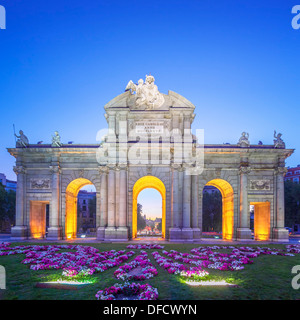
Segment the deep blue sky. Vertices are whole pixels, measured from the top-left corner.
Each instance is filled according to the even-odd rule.
[[[4,172],[9,179],[16,179],[13,172],[14,158],[7,153],[6,147],[14,147],[13,123],[17,131],[22,128],[32,144],[42,140],[48,144],[55,130],[59,130],[63,143],[71,140],[77,143],[96,143],[96,134],[99,129],[106,127],[103,105],[122,92],[130,79],[136,81],[150,72],[155,76],[159,90],[165,94],[170,89],[189,99],[196,107],[196,116],[193,128],[205,128],[205,143],[237,142],[242,131],[249,131],[251,144],[261,140],[266,144],[273,144],[273,129],[281,132],[288,148],[297,148],[295,153],[286,164],[292,166],[300,164],[299,150],[300,146],[299,132],[300,98],[300,31],[291,28],[292,15],[291,10],[294,5],[300,4],[300,0],[280,0],[266,1],[262,0],[184,1],[92,1],[0,0],[0,4],[5,6],[7,14],[7,30],[0,30],[0,105],[1,111],[0,172]]]

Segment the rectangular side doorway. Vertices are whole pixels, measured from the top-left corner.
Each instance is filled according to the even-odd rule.
[[[254,240],[259,241],[266,241],[270,239],[270,202],[266,201],[267,202],[252,202],[249,204],[254,206]]]
[[[30,201],[30,234],[31,238],[38,239],[45,238],[46,232],[46,213],[47,205],[50,203],[47,201]]]

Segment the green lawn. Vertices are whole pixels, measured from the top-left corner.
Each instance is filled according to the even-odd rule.
[[[300,290],[294,290],[291,285],[292,275],[291,270],[294,265],[300,265],[300,254],[293,257],[283,256],[262,255],[256,258],[250,259],[255,262],[249,265],[245,265],[245,269],[238,271],[223,271],[208,269],[212,279],[225,279],[237,285],[239,287],[215,287],[211,286],[199,287],[191,287],[181,281],[177,275],[170,275],[163,269],[157,265],[151,254],[152,251],[162,251],[160,250],[146,250],[151,261],[158,271],[158,276],[152,278],[144,281],[157,288],[159,293],[159,300],[194,300],[217,299],[289,299],[300,299]],[[98,273],[91,276],[96,279],[95,283],[81,286],[78,290],[67,290],[50,288],[36,288],[35,284],[51,276],[61,274],[62,270],[42,270],[36,271],[30,270],[28,265],[21,264],[21,262],[26,256],[22,254],[8,256],[0,256],[0,264],[6,268],[6,290],[0,290],[0,299],[8,299],[37,300],[41,299],[70,300],[95,300],[95,295],[97,291],[122,281],[114,278],[113,274],[117,267],[108,270],[102,273]],[[198,247],[201,245],[189,244],[164,244],[166,250],[174,249],[183,252],[188,252],[193,248]],[[86,243],[85,245],[90,245],[104,251],[113,249],[117,250],[126,249],[127,244],[90,244]],[[283,248],[283,245],[267,245],[270,247]],[[15,242],[12,246],[22,244]],[[136,256],[132,256],[128,262],[132,260]],[[28,243],[21,243],[27,246]]]

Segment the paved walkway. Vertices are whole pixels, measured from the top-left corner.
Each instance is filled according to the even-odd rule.
[[[10,234],[0,234],[0,242],[17,242],[40,243],[79,243],[115,243],[138,244],[143,244],[147,243],[158,244],[167,244],[186,243],[206,245],[234,245],[241,244],[246,245],[250,245],[281,244],[300,244],[300,237],[290,237],[289,241],[285,242],[259,241],[252,240],[242,241],[235,241],[237,240],[229,241],[221,239],[209,238],[203,238],[199,241],[183,241],[173,242],[167,241],[163,238],[151,237],[147,237],[139,238],[125,242],[111,241],[104,241],[98,240],[94,237],[83,238],[79,238],[68,240],[58,240],[36,239],[18,240],[14,240],[10,239]]]

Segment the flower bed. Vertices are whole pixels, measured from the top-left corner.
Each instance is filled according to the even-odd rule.
[[[147,254],[145,251],[141,251],[141,254],[137,256],[134,260],[121,266],[114,272],[114,276],[118,279],[125,280],[143,280],[148,279],[158,274],[157,270],[152,264],[148,258]],[[129,272],[139,267],[143,269],[140,270],[140,274],[130,275]]]
[[[34,270],[57,269],[64,269],[65,273],[70,272],[70,274],[75,272],[79,273],[83,269],[89,269],[90,274],[97,272],[102,272],[108,269],[119,265],[130,258],[136,252],[121,250],[120,251],[112,250],[103,252],[99,252],[99,250],[93,247],[76,245],[49,245],[41,246],[37,245],[23,246],[9,247],[9,242],[4,245],[2,244],[0,248],[0,256],[18,254],[26,254],[26,258],[21,262],[24,264],[30,264],[30,269]],[[62,250],[62,249],[75,250],[75,252],[56,252]]]
[[[98,300],[116,300],[121,297],[123,297],[122,301],[123,300],[156,300],[158,297],[158,293],[157,289],[153,287],[148,284],[144,284],[132,283],[125,282],[125,284],[115,284],[112,286],[103,290],[98,291],[96,295],[95,295]]]
[[[197,273],[198,271],[202,271],[202,268],[200,267],[188,267],[184,265],[173,261],[173,260],[166,258],[161,255],[156,251],[152,253],[152,254],[158,265],[164,269],[170,274],[180,274],[184,271],[189,271],[192,273]]]
[[[136,249],[140,250],[149,249],[162,249],[165,247],[157,244],[146,244],[142,245],[138,244],[139,245],[129,245],[125,248],[130,249]]]

